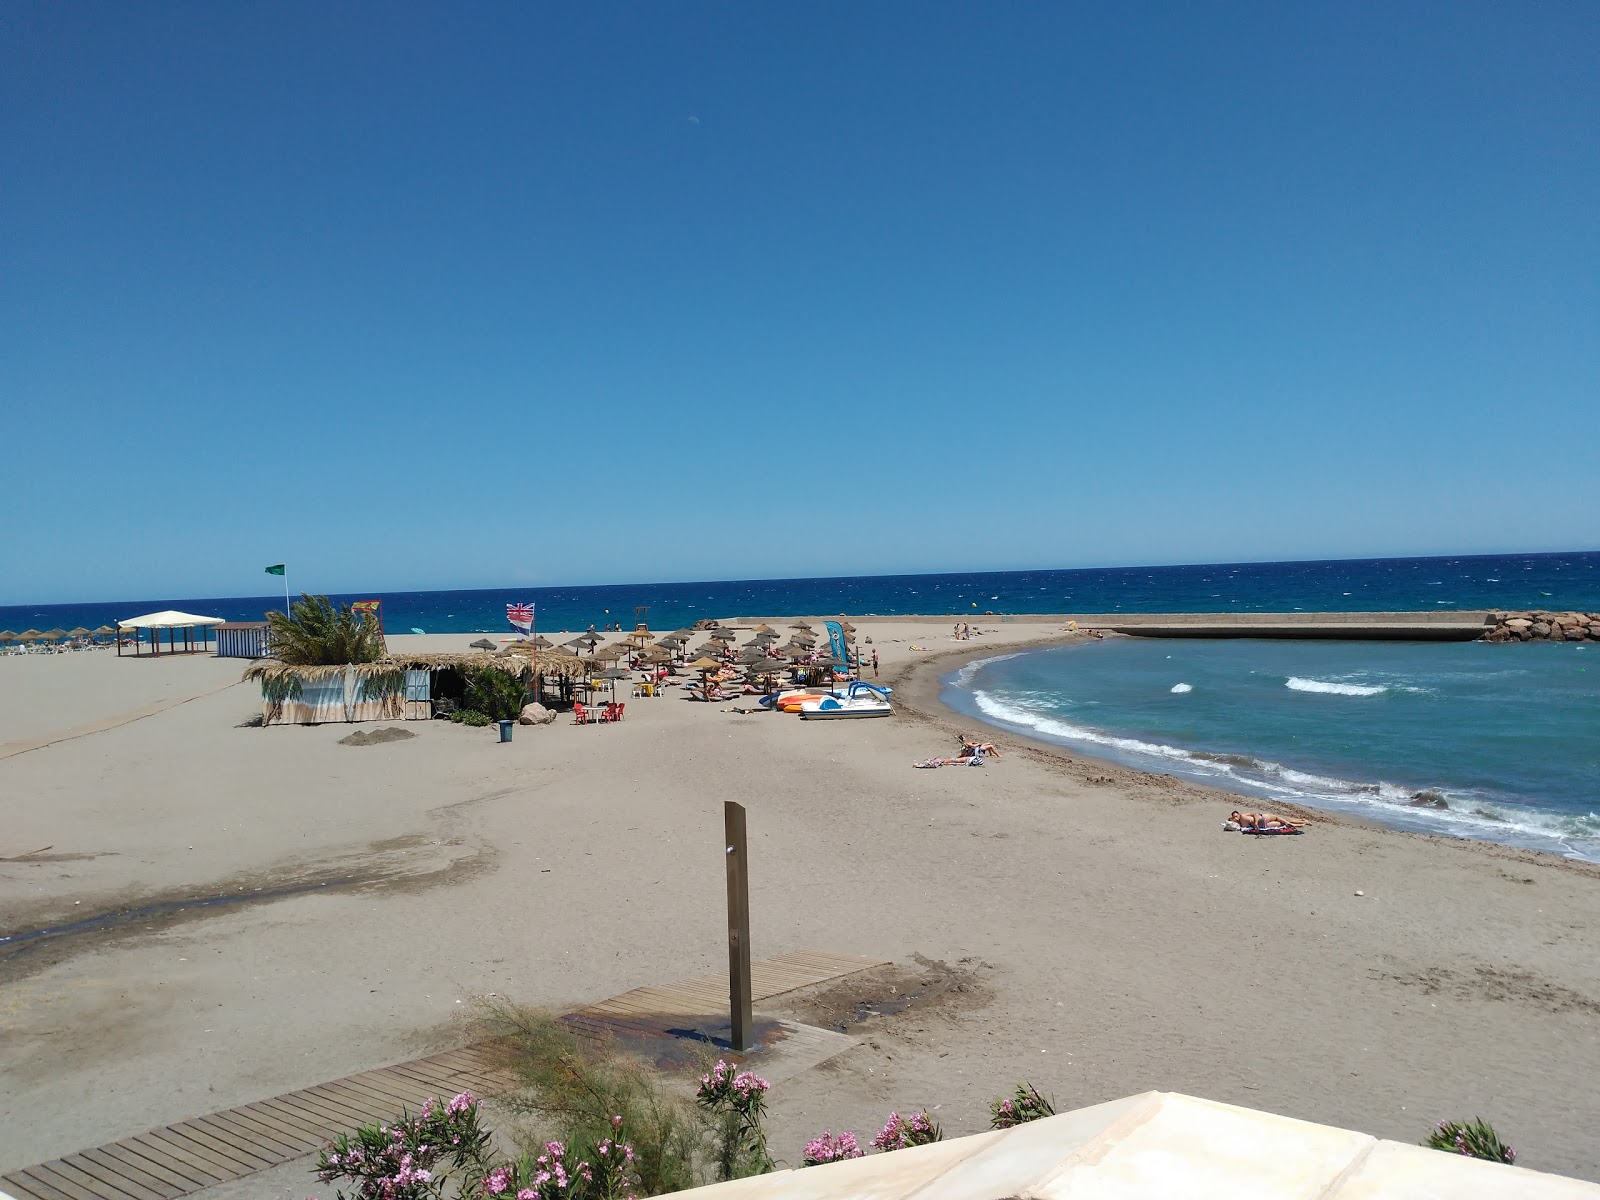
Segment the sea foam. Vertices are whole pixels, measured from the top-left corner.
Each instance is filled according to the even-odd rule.
[[[1170,691],[1175,694],[1183,694],[1191,692],[1193,689],[1190,684],[1180,682],[1172,687]]]
[[[1290,676],[1287,680],[1285,686],[1292,690],[1314,693],[1362,697],[1374,696],[1388,691],[1387,687],[1322,681]]]

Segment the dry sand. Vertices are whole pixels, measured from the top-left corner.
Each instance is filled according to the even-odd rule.
[[[1442,1116],[1490,1118],[1532,1167],[1600,1179],[1596,1037],[1600,1022],[1596,869],[1508,848],[1318,821],[1307,837],[1257,840],[1219,830],[1232,796],[998,736],[1005,758],[981,770],[912,771],[911,760],[949,751],[961,722],[937,703],[937,676],[957,659],[910,654],[911,640],[960,655],[1062,635],[1049,625],[997,624],[974,644],[951,643],[946,622],[858,621],[898,688],[895,719],[820,724],[667,698],[632,700],[620,726],[520,728],[513,743],[442,722],[407,725],[417,738],[373,746],[339,745],[352,727],[249,728],[260,703],[235,663],[204,658],[132,663],[104,653],[0,660],[0,856],[50,844],[50,852],[0,864],[0,933],[14,933],[181,898],[244,897],[245,903],[164,913],[0,953],[0,1172],[162,1124],[403,1059],[456,1041],[469,999],[487,991],[556,1009],[717,969],[724,960],[721,801],[749,806],[755,955],[813,946],[892,958],[895,969],[785,1002],[788,1012],[855,1032],[859,1048],[785,1084],[773,1097],[774,1148],[789,1159],[823,1125],[871,1135],[891,1107],[930,1105],[951,1135],[984,1127],[987,1100],[1026,1078],[1068,1108],[1161,1087],[1412,1141]],[[308,1177],[292,1166],[232,1185],[228,1196],[314,1195]],[[466,635],[402,641],[464,649]]]

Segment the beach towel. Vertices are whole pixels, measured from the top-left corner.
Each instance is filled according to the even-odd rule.
[[[925,769],[934,769],[948,765],[961,766],[984,766],[981,755],[962,759],[952,763],[942,759],[934,758],[927,760],[913,763],[914,768]]]
[[[1303,834],[1305,829],[1291,826],[1264,828],[1244,828],[1238,823],[1230,820],[1222,823],[1223,830],[1231,832],[1237,831],[1246,834],[1259,836],[1265,835]]]

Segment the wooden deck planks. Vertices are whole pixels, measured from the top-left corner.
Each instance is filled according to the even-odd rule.
[[[479,1047],[464,1047],[365,1072],[188,1120],[48,1162],[0,1175],[0,1188],[20,1200],[171,1200],[308,1155],[333,1136],[374,1120],[397,1118],[403,1109],[415,1113],[430,1095],[445,1099],[466,1089],[488,1094],[509,1083]],[[570,1014],[573,1021],[599,1029],[647,1024],[636,1019],[723,1013],[728,1002],[728,977],[717,973],[669,984],[636,988]],[[887,963],[882,960],[806,948],[752,963],[752,996],[760,1001]]]

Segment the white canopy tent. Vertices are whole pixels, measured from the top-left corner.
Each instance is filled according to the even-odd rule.
[[[149,643],[153,653],[160,654],[160,634],[164,629],[168,635],[168,653],[192,653],[209,648],[209,628],[226,623],[224,618],[203,616],[171,610],[157,612],[118,621],[117,649],[120,657],[125,643],[124,634],[129,633],[135,656],[139,656],[142,643],[140,631],[148,631]],[[182,631],[182,648],[179,647],[179,631]]]

